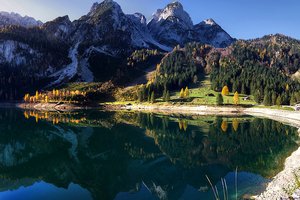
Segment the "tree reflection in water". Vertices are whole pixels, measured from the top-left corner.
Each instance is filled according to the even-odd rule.
[[[218,184],[221,178],[226,177],[230,193],[234,193],[232,172],[237,168],[241,171],[254,173],[239,173],[239,195],[259,189],[266,180],[256,174],[268,178],[272,177],[282,170],[285,158],[297,149],[297,138],[296,129],[271,120],[247,117],[239,118],[213,117],[169,117],[150,114],[127,112],[109,112],[93,111],[70,113],[60,113],[7,110],[0,110],[0,171],[3,186],[8,180],[17,184],[28,177],[35,182],[42,180],[58,187],[68,188],[71,183],[75,183],[88,190],[92,195],[94,199],[110,199],[126,197],[134,195],[143,197],[177,199],[191,196],[209,198],[212,194],[205,175],[209,176],[214,184]]]

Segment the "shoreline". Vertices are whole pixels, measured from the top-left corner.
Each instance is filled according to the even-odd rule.
[[[16,103],[14,107],[17,108],[25,110],[29,110],[46,111],[52,112],[54,111],[67,112],[80,110],[84,110],[96,108],[98,107],[89,106],[85,106],[67,103],[30,103],[32,104],[24,103]]]
[[[126,105],[124,106],[115,106],[116,110],[127,110],[147,112],[155,112],[165,114],[175,114],[204,115],[225,115],[229,116],[246,115],[263,118],[267,118],[298,128],[298,133],[300,137],[300,112],[266,108],[254,108],[232,107],[206,106],[174,106],[152,105]],[[285,161],[284,169],[271,180],[268,184],[264,192],[260,194],[253,196],[254,199],[263,200],[275,200],[288,199],[289,195],[284,191],[292,188],[296,186],[295,176],[295,172],[299,177],[300,173],[300,146],[296,151],[291,154]],[[109,109],[113,108],[114,106],[109,106]]]
[[[89,109],[102,109],[109,111],[114,111],[123,110],[145,112],[152,112],[169,115],[175,114],[184,115],[193,115],[202,116],[206,115],[231,116],[235,116],[248,115],[261,118],[267,118],[298,128],[298,132],[300,137],[300,112],[266,108],[251,108],[228,106],[200,106],[178,105],[141,105],[143,104],[135,105],[110,105],[106,104],[93,107],[84,107],[72,104],[61,104],[47,103],[29,104],[19,103],[14,106],[21,109],[31,109],[42,111],[71,111]],[[296,183],[294,179],[296,171],[299,176],[300,174],[300,162],[296,162],[300,160],[300,148],[294,152],[286,159],[284,169],[269,182],[265,191],[264,192],[253,197],[260,200],[263,199],[288,199],[288,194],[283,190],[294,187]]]

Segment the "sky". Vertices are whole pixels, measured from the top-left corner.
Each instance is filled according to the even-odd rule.
[[[299,24],[300,18],[300,0],[178,0],[183,4],[184,8],[190,15],[195,24],[212,17],[219,25],[233,37],[240,39],[251,39],[263,36],[269,34],[281,33],[295,38],[300,39],[300,28]],[[0,0],[0,11],[16,12],[22,15],[26,15],[31,16],[44,22],[51,20],[59,16],[69,15],[72,21],[87,13],[92,5],[96,0]],[[114,0],[120,4],[124,12],[128,14],[138,12],[144,14],[149,20],[156,9],[164,7],[173,0]],[[98,0],[100,3],[102,0]]]

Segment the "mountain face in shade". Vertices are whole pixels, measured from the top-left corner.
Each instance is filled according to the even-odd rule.
[[[64,17],[59,17],[55,19],[44,24],[43,24],[42,28],[50,35],[51,35],[57,38],[64,39],[68,38],[70,35],[74,30],[74,28],[75,28],[73,24],[70,20],[68,16],[62,16]]]

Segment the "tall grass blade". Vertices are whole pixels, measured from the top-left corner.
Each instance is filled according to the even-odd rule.
[[[217,193],[214,187],[215,186],[213,186],[211,181],[207,175],[205,175],[205,176],[209,183],[212,189],[215,199],[215,200],[219,200],[218,195],[217,197]]]

